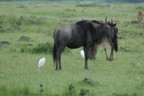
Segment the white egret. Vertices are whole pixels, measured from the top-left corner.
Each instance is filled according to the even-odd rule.
[[[38,63],[38,68],[42,68],[40,67],[44,66],[45,62],[46,62],[46,58],[44,57],[40,59]]]
[[[81,49],[80,54],[84,59],[85,57],[85,55],[83,50],[82,51]]]

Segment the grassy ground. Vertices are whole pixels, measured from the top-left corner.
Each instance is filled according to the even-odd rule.
[[[68,2],[66,3],[59,3],[37,2],[27,2],[23,3],[17,2],[11,3],[5,2],[1,2],[0,5],[0,96],[66,96],[144,96],[143,88],[144,90],[144,64],[143,66],[144,58],[144,42],[143,38],[144,34],[144,23],[138,24],[134,24],[131,22],[137,20],[136,16],[139,9],[141,9],[144,13],[144,4],[123,4],[119,3],[113,4],[84,4]],[[106,16],[110,19],[112,19],[118,22],[119,34],[119,52],[114,54],[114,61],[110,62],[105,60],[105,56],[103,50],[99,50],[97,55],[97,59],[89,61],[89,70],[84,70],[84,61],[79,53],[82,48],[77,49],[73,50],[67,49],[65,51],[62,55],[62,71],[55,71],[51,53],[53,42],[52,32],[56,27],[64,25],[73,23],[83,19],[89,19],[104,20]],[[45,56],[47,60],[45,66],[38,70],[37,64],[39,59],[44,56]],[[44,92],[40,92],[40,84],[42,84]],[[29,37],[27,38],[21,39],[22,36]],[[43,50],[42,52],[37,49]],[[45,52],[45,47],[47,49]],[[38,45],[41,44],[42,46]]]

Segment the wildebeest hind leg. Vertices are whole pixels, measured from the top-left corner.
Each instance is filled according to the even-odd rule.
[[[58,51],[58,64],[57,69],[61,70],[61,55],[63,51],[65,48],[65,46],[61,45]]]
[[[111,51],[110,57],[109,60],[110,61],[114,60],[113,59],[113,52],[114,48],[112,46]]]
[[[59,70],[63,69],[61,67],[61,55],[59,58]]]
[[[110,61],[114,60],[113,59],[113,50],[114,52],[113,41],[112,43],[111,39],[109,39],[110,47],[111,45],[111,50],[110,57],[107,59]]]
[[[110,41],[111,49],[111,51],[110,56],[108,60],[111,61],[113,60],[113,53],[114,49],[112,41]]]
[[[58,70],[58,62],[59,64],[58,57],[58,53],[57,51],[56,58],[56,66],[55,70]]]
[[[90,47],[84,47],[85,59],[85,69],[88,69],[88,63],[89,53]]]

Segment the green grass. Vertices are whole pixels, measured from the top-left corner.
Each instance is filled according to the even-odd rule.
[[[138,7],[144,6],[144,3],[138,4],[125,4],[121,3],[107,4],[82,4],[69,2],[63,3],[36,2],[15,2],[11,3],[5,2],[0,2],[0,41],[6,41],[10,43],[10,45],[0,44],[0,96],[80,96],[84,90],[87,94],[82,96],[144,96],[143,88],[144,90],[144,64],[143,66],[144,58],[144,43],[143,36],[144,24],[143,21],[139,27],[139,24],[134,24],[128,23],[137,19],[136,14],[137,16]],[[62,55],[62,71],[56,71],[54,66],[52,56],[50,52],[46,53],[36,53],[31,52],[31,49],[36,48],[38,49],[47,47],[51,50],[53,43],[53,31],[56,27],[74,23],[80,20],[87,19],[104,20],[106,16],[109,19],[117,20],[118,22],[119,34],[118,32],[119,40],[119,51],[114,54],[114,61],[110,62],[105,60],[105,56],[103,50],[98,50],[97,59],[89,61],[89,70],[84,70],[84,60],[79,53],[82,48],[79,48],[74,50],[66,49]],[[37,66],[38,60],[45,56],[46,58],[46,64],[39,70]],[[93,83],[92,85],[85,83],[80,83],[85,79],[83,78],[88,78],[92,79]],[[21,36],[25,36],[31,39],[28,41],[21,41],[19,40]],[[72,91],[72,95],[70,95],[69,85],[70,87],[71,83],[74,87]],[[44,92],[40,94],[40,84],[42,84]],[[48,42],[50,46],[45,46]],[[40,47],[39,44],[43,44]],[[87,89],[90,92],[86,92]],[[142,11],[144,12],[143,8]]]

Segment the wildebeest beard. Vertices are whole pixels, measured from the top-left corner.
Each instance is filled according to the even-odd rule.
[[[112,39],[114,49],[117,53],[118,49],[118,36],[117,38],[118,28],[116,26],[114,29],[114,35]]]

